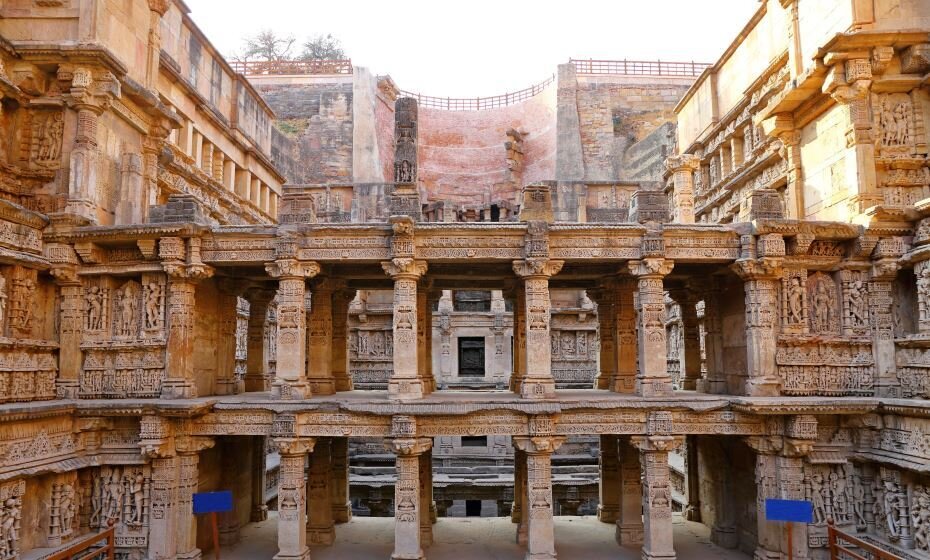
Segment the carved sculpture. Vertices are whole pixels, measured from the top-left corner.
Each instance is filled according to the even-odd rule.
[[[896,146],[907,146],[910,142],[910,132],[909,128],[911,109],[911,101],[907,94],[888,94],[881,99],[880,106],[880,119],[882,144],[887,147]]]
[[[810,319],[811,332],[821,334],[830,334],[837,333],[837,308],[838,302],[836,285],[833,279],[825,273],[817,272],[809,277],[807,282],[808,292],[808,299],[811,308]]]
[[[87,310],[87,330],[92,331],[98,331],[103,329],[104,317],[104,311],[106,307],[106,294],[105,289],[95,285],[89,288],[86,296]]]
[[[139,286],[135,281],[130,281],[117,291],[116,298],[116,316],[117,320],[116,331],[117,336],[129,338],[136,335],[138,323],[138,312]]]
[[[147,524],[147,495],[149,480],[140,468],[126,466],[100,467],[99,474],[94,478],[89,523],[91,528],[101,529],[116,525],[126,532],[141,528]]]
[[[164,290],[162,284],[156,281],[151,281],[145,284],[144,289],[145,327],[146,330],[160,330],[163,328],[164,314]]]
[[[787,323],[799,324],[803,322],[804,291],[801,285],[801,279],[795,276],[789,279],[787,299],[788,299],[787,311],[788,309]]]
[[[915,547],[919,550],[930,551],[930,490],[925,486],[919,485],[914,488],[913,498],[911,506],[911,524],[913,528],[913,534]]]
[[[25,492],[25,481],[21,480],[0,487],[0,560],[14,560],[19,558],[20,535],[22,519],[23,496]]]

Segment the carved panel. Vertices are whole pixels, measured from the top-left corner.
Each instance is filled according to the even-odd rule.
[[[160,396],[162,383],[166,376],[165,369],[164,352],[161,348],[143,349],[88,349],[85,353],[83,367],[80,376],[79,398],[156,398]]]
[[[776,354],[776,362],[782,382],[783,393],[790,395],[821,395],[825,396],[846,395],[869,396],[874,393],[874,361],[871,346],[865,343],[853,344],[840,342],[832,343],[822,342],[817,344],[807,345],[780,345]]]
[[[145,548],[148,543],[148,530],[150,522],[150,506],[152,502],[150,470],[148,466],[104,466],[92,470],[92,484],[90,491],[89,525],[92,530],[103,530],[111,526],[116,526],[116,547],[121,548]]]

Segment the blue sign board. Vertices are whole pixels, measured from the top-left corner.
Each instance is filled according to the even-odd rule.
[[[193,514],[203,514],[215,512],[228,512],[233,510],[233,500],[231,491],[220,491],[216,492],[197,493],[193,494]]]
[[[796,500],[766,499],[765,504],[765,516],[768,521],[779,521],[790,522],[813,523],[813,510],[812,503],[808,501]]]

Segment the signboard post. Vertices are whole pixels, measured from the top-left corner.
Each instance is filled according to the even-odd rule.
[[[813,508],[811,502],[802,500],[765,499],[765,516],[768,521],[778,521],[786,523],[788,547],[788,560],[793,560],[793,523],[809,523],[813,522]]]
[[[220,550],[219,543],[217,513],[224,512],[229,512],[233,510],[232,491],[216,491],[218,492],[195,493],[193,496],[193,514],[210,514],[211,518],[212,532],[214,547],[214,555],[216,560],[220,560]]]

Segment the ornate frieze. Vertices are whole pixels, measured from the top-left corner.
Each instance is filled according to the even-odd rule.
[[[111,526],[116,526],[116,546],[120,549],[144,549],[148,544],[148,531],[152,514],[156,512],[163,497],[158,493],[153,493],[151,473],[148,466],[105,466],[96,468],[92,472],[88,498],[89,513],[89,527],[93,530],[103,530]]]
[[[874,360],[871,346],[867,343],[828,342],[824,341],[813,344],[805,344],[801,341],[783,340],[776,351],[776,363],[784,394],[793,395],[829,395],[870,396],[874,394],[875,375]]]

